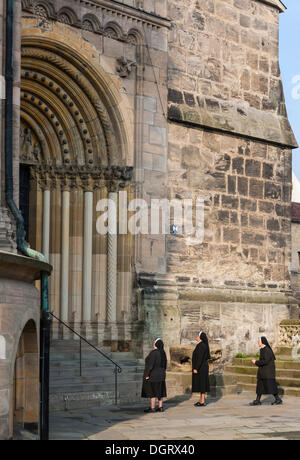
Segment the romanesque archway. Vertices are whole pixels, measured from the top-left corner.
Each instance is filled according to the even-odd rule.
[[[13,410],[13,414],[12,418],[13,424],[13,431],[24,427],[37,430],[39,421],[39,352],[37,330],[34,321],[30,320],[25,326],[19,341],[15,363],[13,386],[13,390],[11,396],[13,400],[11,406]]]
[[[26,215],[26,202],[28,202],[28,232],[31,245],[44,253],[54,268],[50,286],[50,308],[63,320],[83,328],[86,334],[101,343],[114,344],[129,338],[124,331],[124,320],[130,309],[132,240],[127,236],[117,239],[110,235],[98,235],[96,231],[96,204],[101,199],[110,198],[115,199],[119,190],[132,192],[130,183],[132,176],[132,159],[129,153],[125,124],[119,105],[119,96],[108,76],[73,49],[60,42],[46,38],[25,37],[22,42],[21,130],[20,135],[21,161],[21,190],[30,189],[27,201],[23,196],[21,207]]]

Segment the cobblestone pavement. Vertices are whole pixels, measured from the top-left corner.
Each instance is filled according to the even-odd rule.
[[[226,396],[220,399],[208,399],[208,406],[204,408],[195,408],[196,397],[180,397],[171,399],[165,403],[165,413],[144,414],[143,409],[140,405],[120,408],[113,407],[74,411],[52,414],[50,424],[51,440],[186,440],[300,440],[300,398],[285,397],[283,406],[271,406],[272,397],[267,397],[262,400],[263,405],[259,407],[250,407],[248,402],[254,399],[254,394],[242,393],[242,395]]]

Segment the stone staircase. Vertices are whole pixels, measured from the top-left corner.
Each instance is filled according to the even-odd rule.
[[[107,360],[86,344],[82,343],[82,374],[80,378],[79,340],[52,340],[50,355],[50,411],[54,412],[68,410],[85,409],[90,407],[107,406],[115,403],[114,376],[114,366]],[[144,368],[144,360],[135,358],[133,354],[128,352],[111,352],[105,348],[100,350],[122,367],[122,373],[118,374],[118,405],[143,403],[148,404],[145,400],[141,398],[141,391]],[[191,394],[191,385],[192,379],[191,372],[179,372],[167,371],[167,387],[168,399],[180,395]],[[217,379],[218,388],[222,388],[222,394],[226,393],[231,384],[236,389],[232,377],[221,377],[221,381],[215,375],[213,385]],[[225,389],[224,382],[227,384]]]
[[[50,410],[51,412],[92,407],[99,405],[110,405],[115,403],[115,383],[114,366],[107,360],[86,344],[82,344],[82,375],[80,378],[79,341],[71,340],[53,340],[51,344],[50,359]],[[122,368],[122,372],[118,376],[118,400],[120,404],[125,404],[140,401],[141,385],[143,376],[144,362],[135,358],[132,353],[109,352],[101,349]]]
[[[282,347],[276,353],[277,358],[276,363],[276,379],[280,389],[280,393],[286,395],[291,396],[300,397],[300,360],[293,360],[291,356],[291,349]],[[226,368],[224,376],[235,379],[238,391],[247,391],[255,393],[257,380],[257,367],[252,364],[252,358],[234,358],[232,364]]]

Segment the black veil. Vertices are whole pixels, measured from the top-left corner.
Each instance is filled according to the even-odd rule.
[[[155,343],[156,348],[158,349],[161,355],[161,367],[165,369],[167,368],[167,357],[164,348],[164,344],[162,340],[160,339],[158,339]]]
[[[261,341],[263,345],[264,345],[271,350],[271,351],[273,355],[275,361],[276,359],[275,355],[266,337],[261,337]]]
[[[203,332],[201,332],[200,336],[199,336],[203,343],[207,346],[208,352],[208,358],[206,359],[211,359],[210,349],[208,340],[207,335]]]

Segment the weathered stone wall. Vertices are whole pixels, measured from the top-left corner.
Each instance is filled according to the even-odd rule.
[[[168,237],[168,268],[171,273],[180,271],[190,277],[179,281],[189,282],[199,275],[206,284],[234,286],[241,285],[252,287],[281,282],[288,278],[288,265],[290,258],[291,235],[290,221],[291,173],[291,151],[256,141],[248,141],[237,136],[186,127],[174,123],[169,125],[169,194],[173,197],[205,197],[205,236],[203,244],[198,245],[197,240],[184,238],[177,236]]]
[[[14,416],[14,380],[17,376],[18,383],[17,390],[17,409],[20,408],[17,421],[22,424],[38,424],[39,405],[38,384],[38,378],[39,358],[38,353],[39,341],[40,297],[39,293],[33,285],[20,281],[1,278],[0,283],[0,333],[3,342],[1,346],[2,353],[0,357],[0,439],[7,439],[12,436]],[[29,342],[26,343],[26,349],[19,348],[19,342],[26,324],[30,321],[34,321],[36,329],[34,334],[29,336]],[[26,355],[26,361],[20,360],[15,377],[15,365],[18,349],[21,359]]]
[[[291,267],[291,283],[294,294],[298,301],[300,302],[300,262],[299,258],[300,248],[300,224],[296,222],[292,222],[291,227],[292,250]]]
[[[122,3],[131,6],[138,8],[157,15],[162,17],[166,17],[167,15],[167,0],[122,0]]]
[[[192,0],[187,8],[185,0],[169,0],[169,15],[173,21],[169,38],[169,117],[175,119],[235,132],[267,140],[276,140],[287,145],[293,145],[295,141],[287,122],[278,58],[278,9],[264,3],[253,0]]]
[[[172,22],[169,34],[168,67],[168,197],[180,199],[201,197],[205,199],[205,237],[201,243],[194,238],[175,235],[166,237],[168,278],[149,280],[141,280],[141,296],[143,300],[146,329],[154,332],[158,310],[164,311],[163,319],[157,327],[170,347],[179,339],[173,328],[174,323],[180,324],[180,343],[187,344],[194,340],[200,329],[207,331],[214,345],[220,345],[222,352],[219,367],[238,352],[253,353],[257,348],[257,337],[264,333],[274,345],[279,341],[279,321],[299,315],[296,302],[290,295],[291,291],[289,272],[291,237],[290,211],[291,189],[291,149],[296,143],[286,116],[278,58],[278,17],[283,8],[282,3],[241,0],[199,0],[190,2],[170,0],[168,14]]]

